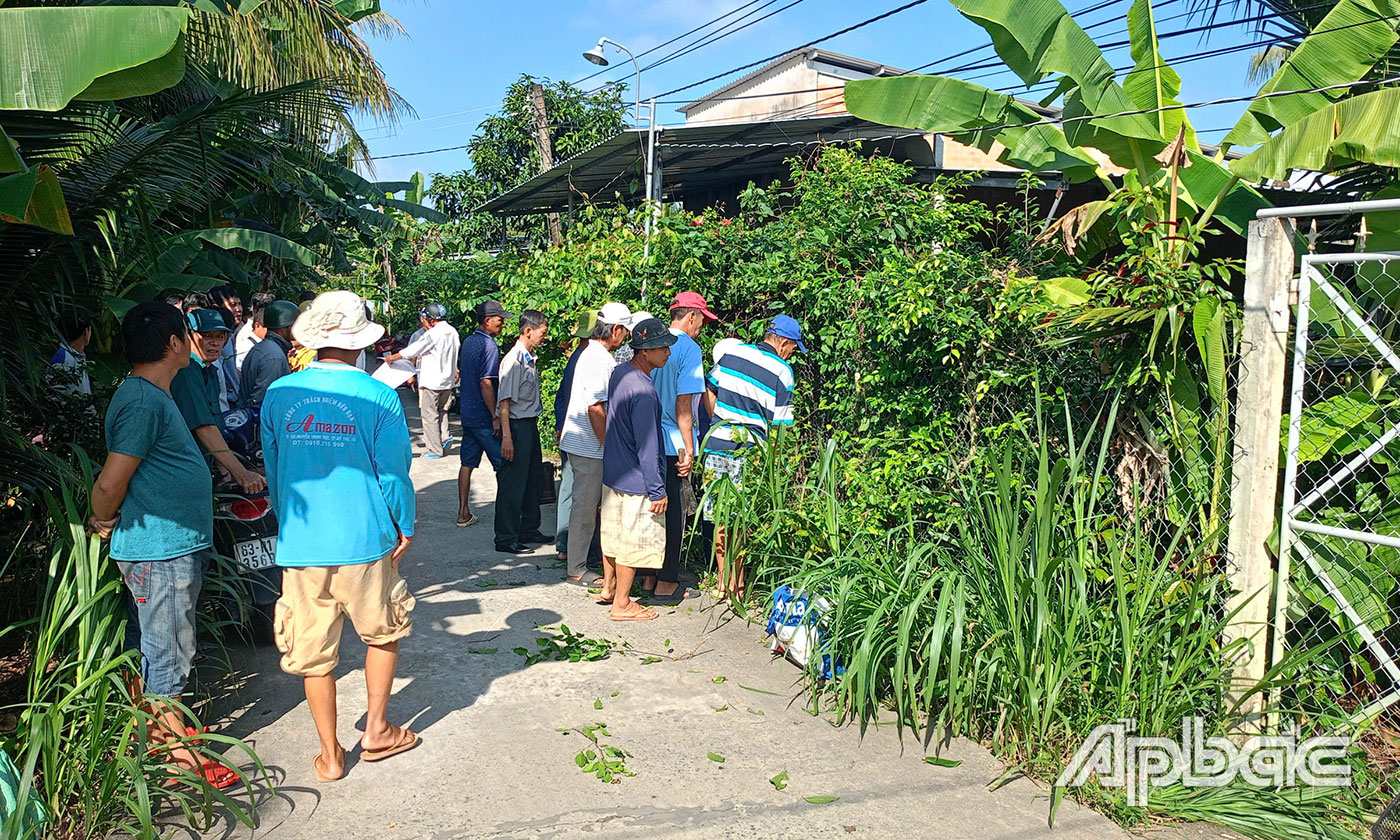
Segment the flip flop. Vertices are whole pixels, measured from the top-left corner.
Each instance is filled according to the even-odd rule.
[[[610,613],[609,616],[612,621],[620,622],[635,621],[649,621],[657,618],[659,614],[649,608],[643,608],[638,611],[621,616],[615,616]]]
[[[578,578],[566,575],[563,581],[569,584],[587,589],[597,587],[602,581],[601,576],[593,576],[590,581],[587,574],[585,576]]]
[[[457,527],[467,527],[478,523],[479,519],[476,515],[472,514],[465,520],[458,519],[456,523]]]
[[[329,783],[338,781],[344,778],[342,768],[342,776],[335,778],[328,777],[322,772],[320,763],[324,755],[318,753],[313,759],[313,767],[318,781],[325,783]],[[345,758],[345,752],[342,748],[340,752],[343,766]]]
[[[601,605],[611,605],[614,599],[611,597],[604,598],[595,599],[595,603]]]
[[[676,591],[669,595],[657,595],[653,594],[649,596],[649,600],[657,604],[669,606],[677,606],[685,600],[697,598],[701,595],[697,590],[686,587],[679,587]]]
[[[397,743],[391,747],[375,750],[365,749],[361,740],[361,760],[368,762],[374,762],[381,761],[398,754],[412,749],[421,743],[421,737],[406,728],[401,728]]]

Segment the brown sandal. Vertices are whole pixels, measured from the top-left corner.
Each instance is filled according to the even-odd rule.
[[[623,615],[613,615],[610,610],[609,616],[612,621],[622,622],[633,621],[647,621],[652,620],[658,617],[658,613],[654,610],[639,606],[637,611],[628,613]]]
[[[421,743],[421,739],[417,734],[406,728],[400,728],[400,735],[396,742],[393,746],[381,749],[371,750],[364,747],[362,739],[360,744],[361,750],[361,759],[367,762],[374,762],[381,761],[398,754],[412,749]]]

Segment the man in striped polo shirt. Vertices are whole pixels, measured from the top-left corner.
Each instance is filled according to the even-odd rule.
[[[711,519],[713,500],[712,483],[723,476],[739,487],[746,450],[765,441],[771,428],[793,424],[792,394],[795,384],[794,373],[788,361],[797,351],[807,352],[799,322],[784,313],[775,317],[761,341],[756,345],[741,344],[717,359],[707,379],[706,405],[715,421],[705,441],[702,474],[706,487],[704,517]],[[745,580],[742,564],[737,557],[732,570],[727,568],[724,529],[716,524],[714,547],[719,577],[717,597],[743,601]]]

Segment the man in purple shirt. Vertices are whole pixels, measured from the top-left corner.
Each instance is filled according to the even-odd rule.
[[[604,585],[599,604],[611,604],[610,617],[615,621],[642,621],[656,618],[658,613],[629,599],[637,569],[658,570],[665,556],[667,495],[660,400],[650,377],[652,371],[665,365],[677,339],[660,319],[649,318],[634,327],[630,346],[635,355],[613,371],[609,384],[607,417],[603,457],[603,493],[600,518],[601,541],[604,558]]]

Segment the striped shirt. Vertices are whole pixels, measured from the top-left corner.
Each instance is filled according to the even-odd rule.
[[[715,424],[708,436],[705,449],[718,452],[735,450],[765,440],[770,427],[793,424],[792,392],[796,383],[791,366],[766,344],[743,344],[726,354],[713,366],[707,379],[708,388],[716,393]]]

